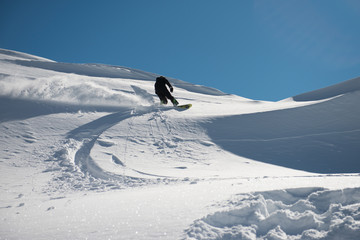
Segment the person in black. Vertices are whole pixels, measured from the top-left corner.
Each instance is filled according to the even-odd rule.
[[[155,92],[159,98],[162,104],[167,104],[168,101],[166,100],[168,99],[172,102],[174,106],[177,106],[178,104],[177,100],[169,93],[171,92],[173,92],[173,88],[169,81],[164,77],[162,76],[156,78],[155,88]],[[167,89],[166,85],[169,87],[170,91]]]

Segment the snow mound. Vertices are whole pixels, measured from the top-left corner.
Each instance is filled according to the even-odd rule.
[[[52,76],[52,77],[32,79],[27,78],[17,79],[15,81],[13,77],[5,77],[0,83],[0,95],[7,96],[14,98],[39,100],[52,101],[56,101],[68,103],[81,104],[86,105],[90,104],[103,105],[118,105],[135,106],[139,104],[140,100],[131,92],[120,91],[107,86],[102,85],[101,83],[85,77],[69,76]]]
[[[152,73],[127,67],[101,64],[88,64],[65,63],[52,61],[44,58],[38,57],[32,55],[9,50],[4,49],[0,49],[0,61],[4,61],[6,63],[45,71],[49,71],[66,74],[75,74],[81,76],[85,76],[103,78],[110,78],[127,79],[149,81],[153,82],[154,80],[159,74]],[[176,88],[182,88],[188,91],[204,94],[219,96],[228,95],[214,88],[193,84],[169,77],[168,78]],[[3,76],[11,75],[13,74],[6,74]]]
[[[360,172],[360,166],[358,162],[360,154],[360,109],[358,105],[360,98],[360,91],[354,91],[332,99],[303,107],[258,113],[237,115],[215,118],[203,125],[213,142],[234,154],[263,162],[311,172],[324,173],[341,173]]]
[[[343,82],[327,87],[313,91],[294,96],[292,99],[295,101],[313,101],[325,99],[335,97],[344,94],[353,92],[358,91],[360,90],[360,77]]]
[[[261,192],[250,194],[240,194],[223,204],[226,209],[222,211],[216,212],[194,222],[190,228],[186,231],[186,239],[257,239],[272,239],[276,240],[291,239],[355,239],[359,237],[360,233],[360,188],[347,189],[341,190],[328,190],[317,188],[302,188],[298,189],[279,190],[267,192]]]

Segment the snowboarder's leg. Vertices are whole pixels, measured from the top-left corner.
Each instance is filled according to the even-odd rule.
[[[162,104],[166,105],[168,101],[167,100],[164,96],[162,99],[161,97],[161,102]]]
[[[159,98],[161,103],[165,105],[166,105],[168,101],[167,100],[165,95],[157,92],[156,94],[157,94]]]
[[[166,91],[165,96],[172,102],[174,106],[177,106],[179,104],[177,100],[171,95],[169,91]]]

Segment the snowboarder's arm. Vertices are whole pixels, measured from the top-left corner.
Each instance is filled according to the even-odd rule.
[[[166,79],[166,83],[170,89],[170,92],[173,92],[173,88],[169,81]]]

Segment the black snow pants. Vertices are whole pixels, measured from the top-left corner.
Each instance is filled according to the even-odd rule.
[[[166,100],[168,99],[172,102],[174,101],[174,97],[170,94],[169,90],[165,87],[163,88],[155,89],[155,93],[156,93],[160,100],[163,104],[167,104],[168,101]]]

